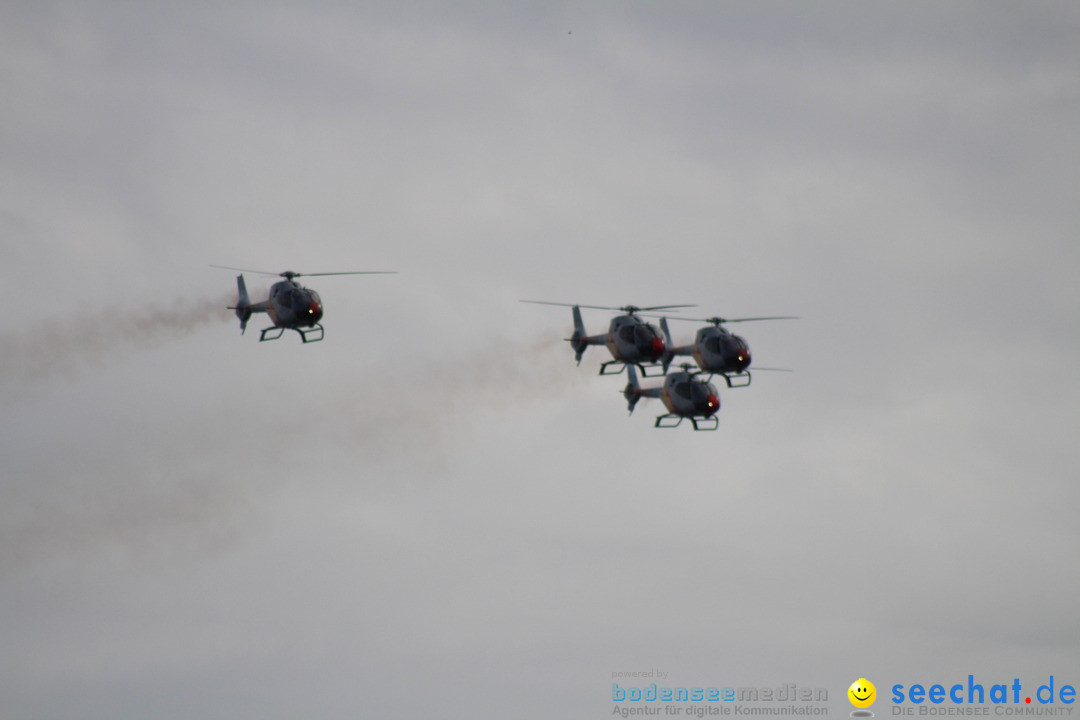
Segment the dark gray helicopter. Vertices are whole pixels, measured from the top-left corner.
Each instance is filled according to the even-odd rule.
[[[237,276],[238,296],[237,305],[227,307],[233,309],[240,322],[242,334],[245,330],[247,322],[253,313],[266,312],[274,324],[260,332],[260,341],[277,340],[288,328],[299,333],[304,343],[321,341],[325,333],[320,322],[323,314],[323,305],[318,293],[294,281],[295,277],[312,276],[385,274],[394,274],[394,271],[371,271],[316,273],[301,273],[290,271],[276,273],[213,265],[218,268],[286,278],[271,285],[267,300],[254,303],[250,301],[243,275]]]
[[[602,363],[599,375],[613,375],[621,373],[624,367],[635,365],[640,368],[644,376],[649,377],[646,367],[654,365],[663,358],[667,349],[664,339],[658,329],[638,316],[637,312],[690,307],[694,305],[669,305],[640,308],[632,305],[618,307],[596,306],[529,300],[520,302],[571,307],[574,325],[573,335],[568,339],[575,353],[576,360],[579,365],[584,352],[591,345],[606,345],[614,360]],[[607,334],[587,336],[579,308],[601,309],[626,313],[612,318]],[[614,370],[607,372],[614,365]]]
[[[704,430],[715,431],[718,427],[718,419],[715,415],[720,409],[719,395],[714,385],[703,378],[695,377],[702,373],[690,369],[691,365],[685,364],[682,371],[667,374],[662,387],[642,388],[639,383],[635,369],[632,365],[627,366],[629,381],[623,393],[628,403],[628,409],[631,415],[638,400],[644,397],[659,397],[670,412],[657,417],[654,427],[662,428],[677,427],[685,419],[690,419],[695,431]]]
[[[772,316],[764,317],[727,319],[716,317],[697,319],[677,317],[671,319],[710,323],[711,325],[698,330],[692,345],[676,346],[672,341],[666,317],[661,318],[660,325],[668,348],[661,360],[665,373],[675,356],[693,356],[699,368],[706,373],[722,375],[729,388],[749,386],[752,378],[748,369],[751,363],[750,348],[743,338],[732,333],[721,325],[725,323],[788,319],[798,319],[794,316]],[[774,370],[787,371],[778,368],[758,368],[764,370]]]

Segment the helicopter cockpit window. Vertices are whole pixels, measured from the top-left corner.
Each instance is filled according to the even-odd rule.
[[[687,399],[691,398],[691,382],[679,382],[674,386],[675,393],[681,397]]]
[[[716,335],[712,335],[705,340],[705,349],[709,352],[716,354],[721,354],[722,350],[720,341],[720,337]]]
[[[619,338],[626,342],[631,343],[635,342],[635,326],[631,325],[624,325],[619,331]]]

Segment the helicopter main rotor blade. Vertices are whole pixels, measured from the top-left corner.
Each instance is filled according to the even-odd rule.
[[[297,277],[308,276],[306,277],[321,276],[344,275],[389,274],[397,274],[397,271],[349,271],[347,272],[335,272],[313,273],[291,273],[292,276]]]
[[[520,300],[520,302],[537,304],[605,310],[622,312],[635,313],[644,310],[673,309],[687,307],[695,307],[695,305],[679,304],[681,305],[665,305],[639,308],[635,306],[623,306],[619,307],[607,306],[599,306],[576,303],[568,303],[532,300]]]
[[[721,319],[721,322],[725,323],[729,323],[753,321],[775,320],[790,319],[801,319],[797,316],[769,316],[765,317],[740,318],[732,319]]]
[[[525,303],[551,305],[558,306],[608,310],[619,310],[620,308],[601,306],[588,305],[577,303],[568,303],[532,300],[521,300],[519,301]]]
[[[289,278],[307,276],[351,275],[368,274],[397,274],[397,271],[360,271],[317,273],[302,273],[290,271],[278,272],[272,272],[211,264],[210,267],[270,276],[276,276]]]
[[[232,270],[234,271],[245,272],[270,276],[281,276],[281,273],[272,272],[257,270],[210,264],[209,266],[214,268]]]
[[[772,316],[728,319],[716,317],[706,318],[690,318],[689,317],[673,317],[670,319],[677,320],[717,324],[756,321],[791,319],[800,319],[799,316]]]
[[[640,310],[647,311],[653,311],[665,309],[685,308],[690,307],[698,307],[693,304],[675,304],[673,305],[665,305],[645,307],[639,308]]]

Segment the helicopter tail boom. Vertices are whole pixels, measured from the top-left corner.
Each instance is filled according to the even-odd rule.
[[[632,414],[637,402],[643,397],[658,398],[662,396],[662,389],[657,387],[651,388],[642,388],[639,382],[637,372],[634,364],[629,363],[625,365],[629,381],[622,394],[627,401],[629,414]]]
[[[590,345],[606,345],[608,336],[606,334],[587,336],[580,311],[580,306],[572,306],[572,311],[574,326],[574,330],[570,338],[565,338],[570,344],[575,353],[575,361],[580,364],[583,354]]]
[[[253,305],[250,301],[243,275],[237,276],[238,296],[238,300],[236,306],[228,306],[228,309],[233,309],[240,322],[241,332],[244,333],[247,322],[253,312],[265,312],[266,308],[265,303],[258,303]]]
[[[631,415],[635,407],[642,394],[641,387],[638,381],[637,374],[633,365],[626,365],[627,369],[629,381],[624,390],[623,394],[628,403],[628,410]]]
[[[693,345],[677,346],[674,343],[668,326],[666,317],[661,317],[660,326],[665,342],[665,351],[660,360],[663,368],[663,374],[666,374],[675,357],[678,356],[687,356],[693,354]]]
[[[674,345],[668,325],[666,317],[661,317],[660,322],[660,326],[665,343],[665,351],[661,359],[664,374],[666,374],[671,363],[674,357],[673,349]]]
[[[569,340],[576,356],[576,361],[580,364],[581,359],[584,352],[588,346],[586,339],[586,333],[579,307],[575,305],[572,309],[574,328],[573,334]]]

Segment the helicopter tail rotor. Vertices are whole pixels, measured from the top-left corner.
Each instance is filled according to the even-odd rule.
[[[241,333],[243,334],[246,329],[246,325],[252,313],[251,305],[243,275],[237,276],[238,296],[237,305],[229,308],[234,310],[236,315],[240,322]]]
[[[641,387],[638,381],[637,374],[633,364],[627,364],[626,367],[628,373],[629,381],[624,390],[623,394],[628,403],[628,411],[632,415],[635,406],[642,396]]]
[[[589,344],[585,341],[586,333],[579,307],[575,305],[572,309],[574,329],[573,333],[569,340],[574,351],[577,363],[580,364],[583,355]]]
[[[660,327],[665,343],[665,351],[661,357],[661,361],[663,369],[663,374],[667,374],[669,367],[675,356],[674,349],[675,348],[667,322],[666,316],[660,318]]]

